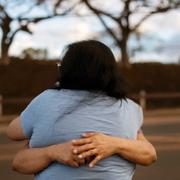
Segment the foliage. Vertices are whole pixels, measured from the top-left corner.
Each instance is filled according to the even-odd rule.
[[[28,48],[23,50],[21,55],[20,57],[24,59],[36,59],[41,60],[48,59],[48,53],[47,49],[40,49]]]

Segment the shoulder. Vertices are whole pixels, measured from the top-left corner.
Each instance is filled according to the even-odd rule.
[[[45,90],[35,97],[32,101],[33,102],[39,102],[44,101],[55,96],[57,96],[57,94],[61,91],[52,89],[48,89],[46,90]]]
[[[36,97],[35,99],[39,99],[42,98],[55,96],[57,93],[62,92],[59,90],[52,89],[49,89],[45,90],[37,96]]]
[[[143,121],[144,117],[143,112],[143,110],[141,106],[132,100],[128,98],[127,99],[127,103],[129,104],[129,108],[132,113],[133,111],[133,115],[136,115],[138,119],[139,128],[140,126],[141,128]]]
[[[138,115],[138,116],[143,114],[143,112],[142,108],[139,104],[128,98],[125,98],[127,99],[122,101],[123,103],[124,108],[128,111],[133,113],[134,114]]]
[[[68,91],[62,89],[60,90],[52,89],[48,89],[44,91],[35,97],[31,102],[31,104],[34,104],[37,108],[37,106],[41,108],[45,107],[49,107],[49,105],[58,104],[65,104],[72,100],[73,98],[73,96],[71,96],[71,94],[74,95],[76,98],[75,94],[71,93]]]
[[[132,100],[128,98],[126,98],[126,102],[128,106],[134,109],[138,109],[137,110],[141,109],[141,106],[139,104]]]

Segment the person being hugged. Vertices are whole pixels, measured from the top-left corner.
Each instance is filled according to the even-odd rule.
[[[116,180],[132,180],[136,164],[149,165],[156,161],[157,157],[155,148],[145,137],[141,129],[143,122],[143,115],[141,107],[126,96],[125,85],[112,52],[106,45],[98,41],[92,40],[87,40],[74,43],[67,46],[66,50],[61,62],[58,85],[46,90],[32,100],[20,116],[13,120],[10,124],[7,130],[7,135],[14,140],[27,140],[26,144],[23,149],[18,152],[14,158],[12,165],[14,170],[26,174],[35,174],[35,180],[42,180],[107,180],[111,179]]]

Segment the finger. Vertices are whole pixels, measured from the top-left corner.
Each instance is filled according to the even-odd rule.
[[[79,167],[79,165],[77,161],[76,162],[77,156],[76,157],[72,155],[69,159],[64,161],[64,164],[74,167]],[[61,163],[61,161],[58,162]]]
[[[79,167],[78,161],[77,163],[76,160],[74,157],[70,160],[68,160],[64,162],[64,164],[74,167]],[[61,163],[60,160],[59,162]]]
[[[95,166],[102,158],[102,157],[103,156],[99,155],[94,158],[96,159],[94,159],[89,163],[89,167],[91,167],[91,168]]]
[[[29,148],[29,140],[25,140],[24,142],[23,149],[25,149]]]
[[[85,159],[82,159],[78,161],[79,166],[80,165],[84,165],[85,163]]]
[[[79,166],[78,162],[74,161],[72,161],[70,165],[74,167],[79,167]]]
[[[79,156],[75,156],[73,159],[74,162],[75,160],[76,164],[77,162],[79,166],[85,164],[85,159],[81,159],[77,157]]]
[[[86,137],[85,138],[94,136],[96,133],[94,132],[85,132],[87,133],[83,133],[82,136],[82,137]]]
[[[97,149],[94,149],[87,151],[79,155],[78,154],[78,158],[83,159],[97,154],[98,152],[98,150]]]
[[[75,145],[82,145],[87,144],[92,142],[92,139],[90,138],[86,138],[84,139],[80,139],[72,140],[72,144]]]
[[[89,156],[85,158],[85,163],[88,164],[90,163],[93,158],[91,157],[93,156]]]
[[[91,137],[102,133],[98,132],[85,132],[87,133],[83,133],[82,136],[83,137],[87,138],[85,137]]]
[[[78,154],[84,152],[84,151],[88,151],[94,148],[94,146],[91,142],[91,144],[88,144],[76,147],[73,148],[73,152],[74,154]]]

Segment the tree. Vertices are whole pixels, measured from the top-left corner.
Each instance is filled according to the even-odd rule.
[[[128,40],[131,34],[131,33],[136,32],[142,23],[146,20],[153,15],[160,13],[164,13],[170,10],[175,9],[180,7],[180,0],[158,0],[154,1],[150,0],[119,0],[119,4],[115,4],[118,0],[114,1],[114,6],[119,6],[119,12],[115,14],[115,13],[109,10],[104,10],[98,7],[102,7],[103,7],[103,3],[101,6],[98,4],[97,6],[98,1],[82,0],[83,3],[95,14],[102,24],[108,33],[114,40],[116,45],[119,49],[121,54],[121,61],[124,65],[129,66],[129,57],[127,47]],[[136,14],[141,14],[141,17],[136,24],[132,25],[131,19],[134,15],[138,15]],[[108,18],[114,22],[118,26],[117,31],[114,31],[114,30],[105,18]],[[105,3],[105,1],[101,2],[103,1],[100,2]],[[121,4],[122,10],[120,7]],[[111,0],[111,4],[113,1]]]
[[[40,48],[36,49],[32,48],[26,48],[28,49],[24,49],[22,52],[21,57],[24,59],[29,59],[27,60],[31,59],[30,60],[34,59],[41,60],[47,60],[48,54],[48,53],[47,49],[38,49]]]
[[[1,45],[1,56],[0,63],[3,64],[9,64],[10,60],[9,55],[8,56],[9,49],[14,39],[16,34],[21,31],[31,34],[33,33],[30,27],[31,23],[35,24],[43,20],[49,19],[58,16],[64,16],[70,12],[76,5],[78,3],[68,3],[64,0],[31,0],[33,1],[25,0],[3,0],[1,1],[0,2],[0,27],[2,32]]]

